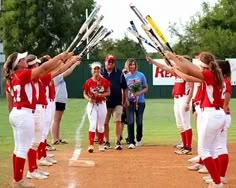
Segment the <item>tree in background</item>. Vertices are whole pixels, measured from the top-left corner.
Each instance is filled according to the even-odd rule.
[[[0,21],[1,29],[0,34],[4,44],[4,52],[7,56],[14,51],[20,51],[18,52],[28,51],[33,54],[42,55],[47,54],[54,55],[66,49],[72,41],[81,26],[85,20],[85,9],[87,8],[90,13],[94,6],[94,0],[43,0],[39,1],[31,0],[22,0],[18,1],[12,0],[5,0],[3,5],[4,11],[1,16]]]
[[[183,26],[184,30],[184,34],[180,34],[177,29],[175,24],[170,27],[172,34],[178,37],[178,41],[174,47],[175,51],[180,54],[186,54],[194,56],[202,51],[209,51],[214,54],[219,58],[225,58],[236,57],[236,42],[236,13],[235,9],[236,5],[236,0],[220,0],[215,6],[211,7],[206,3],[202,3],[202,14],[199,13],[192,17],[190,22]]]
[[[122,39],[119,39],[115,40],[109,39],[105,41],[101,42],[97,50],[94,51],[95,57],[97,57],[99,59],[104,59],[107,54],[113,54],[115,55],[117,59],[126,59],[132,57],[133,57],[137,59],[145,59],[145,55],[138,43],[130,39],[126,36]]]

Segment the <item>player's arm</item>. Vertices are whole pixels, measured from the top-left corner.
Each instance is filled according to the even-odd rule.
[[[13,107],[13,99],[12,95],[8,92],[6,92],[7,103],[9,112],[11,112],[11,111]]]
[[[74,54],[72,53],[68,53],[64,52],[60,54],[51,59],[44,63],[40,66],[36,68],[32,69],[31,78],[31,80],[38,76],[42,76],[47,73],[50,72],[60,65],[64,62]]]
[[[67,67],[66,71],[63,72],[63,76],[64,78],[70,75],[76,67],[76,66],[80,64],[81,60],[82,59],[78,56],[73,56],[74,59],[70,60],[74,62],[71,62],[74,64],[72,65]]]
[[[190,106],[190,102],[191,102],[193,96],[194,82],[189,82],[185,84],[189,84],[189,93],[187,97],[185,108],[185,111],[189,111]]]
[[[168,72],[173,74],[173,69],[169,66],[168,66],[165,64],[160,63],[152,59],[151,57],[147,56],[146,59],[147,61],[164,70]]]
[[[187,82],[201,82],[203,81],[197,78],[186,74],[180,71],[179,69],[175,68],[174,67],[174,71],[176,74]]]

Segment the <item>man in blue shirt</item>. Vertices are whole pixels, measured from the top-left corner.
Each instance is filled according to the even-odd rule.
[[[122,149],[121,142],[120,144],[120,139],[122,134],[122,130],[121,117],[123,110],[123,106],[127,106],[128,102],[127,94],[128,94],[127,84],[123,74],[121,70],[117,69],[115,66],[115,59],[114,55],[108,54],[105,59],[105,67],[103,71],[102,70],[102,75],[111,82],[111,84],[110,89],[111,93],[109,97],[107,97],[106,106],[107,104],[107,114],[104,127],[105,128],[104,135],[104,141],[105,139],[104,148],[106,149],[111,148],[109,140],[109,122],[112,114],[115,124],[115,130],[116,142],[115,149],[120,150]]]

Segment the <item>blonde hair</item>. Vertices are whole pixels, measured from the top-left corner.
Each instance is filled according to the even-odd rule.
[[[221,88],[223,88],[223,82],[224,84],[223,76],[220,69],[218,64],[216,62],[214,55],[210,53],[206,52],[205,52],[200,55],[200,60],[205,64],[209,66],[207,67],[210,67],[212,72],[214,73],[217,84]]]
[[[129,68],[130,64],[134,62],[135,64],[135,68],[136,72],[138,69],[138,65],[135,59],[133,58],[128,58],[125,63],[125,66],[124,66],[127,71],[130,72]]]

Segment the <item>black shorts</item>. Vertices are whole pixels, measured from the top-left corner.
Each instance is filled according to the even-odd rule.
[[[56,105],[56,111],[64,111],[66,106],[66,103],[57,102],[55,103]]]

